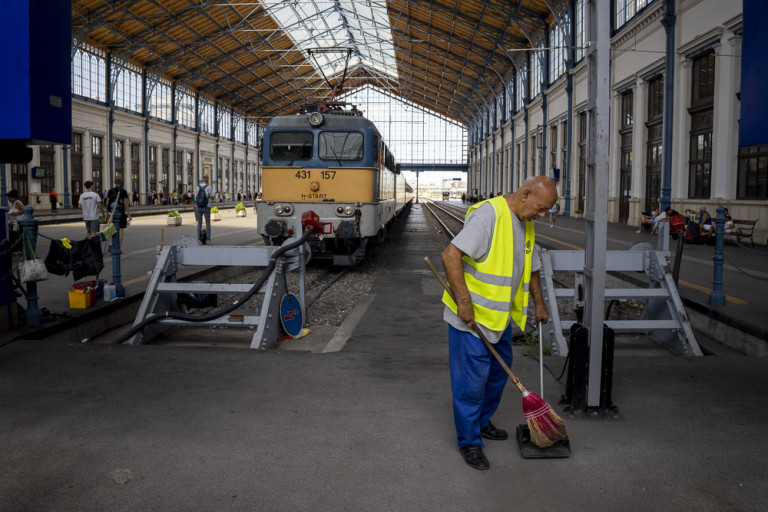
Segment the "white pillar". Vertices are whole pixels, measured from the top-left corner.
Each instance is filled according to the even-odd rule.
[[[682,59],[679,66],[679,72],[677,76],[675,92],[675,103],[674,140],[674,148],[664,148],[664,152],[669,150],[673,152],[672,158],[674,172],[672,173],[671,196],[672,202],[677,198],[688,199],[689,154],[690,140],[690,115],[688,111],[691,99],[691,84],[692,60]],[[695,205],[691,203],[686,207],[700,206],[697,199]]]
[[[715,48],[715,75],[713,123],[713,130],[711,199],[731,199],[736,197],[737,179],[735,179],[737,174],[739,105],[736,97],[740,84],[740,71],[741,37],[725,31],[721,40],[721,44]],[[718,57],[724,55],[723,59]]]

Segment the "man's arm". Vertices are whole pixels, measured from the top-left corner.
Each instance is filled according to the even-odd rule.
[[[539,271],[531,272],[531,279],[529,283],[529,290],[534,302],[536,320],[537,328],[539,322],[547,323],[549,319],[549,312],[543,298],[540,280],[540,275]]]
[[[464,253],[452,244],[450,244],[442,253],[441,258],[446,272],[446,276],[458,307],[457,312],[458,315],[471,329],[474,325],[474,312],[470,294],[465,281],[462,260]]]

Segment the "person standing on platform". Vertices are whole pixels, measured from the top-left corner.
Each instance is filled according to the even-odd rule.
[[[49,200],[51,205],[51,209],[53,213],[57,213],[58,201],[58,195],[55,190],[56,189],[51,189],[51,191],[49,194]]]
[[[107,192],[105,201],[106,207],[112,216],[116,213],[112,210],[116,210],[121,213],[119,224],[119,243],[122,248],[124,230],[131,219],[130,208],[130,200],[128,192],[122,188],[122,178],[116,177],[114,181],[115,186]]]
[[[559,212],[560,208],[559,202],[554,204],[549,211],[549,217],[550,227],[553,228],[557,216]]]
[[[7,229],[9,243],[13,245],[21,235],[21,227],[19,223],[23,216],[24,203],[18,199],[19,195],[17,190],[14,189],[7,192],[7,196],[9,205],[9,210],[7,213],[8,231]],[[18,252],[22,251],[20,245],[14,252]]]
[[[499,405],[507,377],[506,373],[473,330],[476,326],[494,346],[508,366],[512,361],[511,337],[525,330],[530,293],[533,298],[536,322],[548,322],[549,312],[543,298],[539,276],[541,264],[535,243],[534,219],[545,217],[559,198],[554,181],[544,175],[527,179],[516,192],[496,197],[469,207],[464,227],[443,252],[441,257],[455,302],[445,293],[442,300],[445,304],[444,319],[449,325],[449,355],[454,417],[459,450],[468,466],[480,470],[489,469],[490,465],[483,452],[483,439],[502,440],[509,438],[507,432],[494,426],[490,420]]]
[[[102,203],[99,194],[93,191],[93,181],[86,181],[84,185],[87,191],[79,196],[78,206],[82,211],[88,237],[99,233],[100,224],[99,219],[99,213],[105,213],[105,209]]]
[[[209,177],[205,174],[199,184],[195,194],[197,229],[197,237],[200,242],[204,244],[212,241],[211,222],[210,217],[211,213],[211,198],[213,195],[213,189],[208,185]],[[202,226],[203,218],[205,219],[206,227],[206,239],[203,241],[202,232]]]

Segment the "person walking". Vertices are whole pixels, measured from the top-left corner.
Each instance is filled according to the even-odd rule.
[[[549,219],[550,227],[553,228],[557,215],[559,214],[560,208],[559,202],[556,202],[549,211]]]
[[[210,205],[213,194],[212,188],[208,184],[209,178],[206,174],[200,182],[195,193],[195,201],[196,207],[195,211],[197,223],[197,238],[201,243],[212,242],[211,222],[210,217],[211,205]],[[203,218],[205,219],[206,227],[206,238],[202,237],[202,226]]]
[[[49,200],[51,205],[51,209],[53,213],[57,213],[58,201],[58,195],[55,190],[55,189],[52,188],[49,194]]]
[[[99,233],[100,224],[99,219],[99,213],[104,214],[106,211],[101,201],[99,194],[93,191],[93,181],[86,181],[84,185],[87,191],[79,196],[78,206],[82,211],[88,237]]]
[[[19,222],[23,216],[24,203],[18,199],[19,195],[17,190],[15,189],[8,191],[7,196],[9,204],[9,210],[7,213],[8,231],[8,240],[11,245],[15,243],[17,239],[21,236],[21,227]],[[21,249],[20,247],[14,251],[19,253]]]
[[[117,212],[121,213],[119,224],[119,243],[122,248],[124,231],[131,219],[130,208],[130,201],[128,192],[122,188],[122,178],[116,177],[114,181],[115,186],[107,192],[105,202],[106,207],[112,216]]]
[[[488,470],[490,465],[483,452],[483,439],[506,440],[509,434],[490,421],[500,402],[507,375],[472,328],[477,327],[495,347],[508,366],[513,361],[511,336],[524,332],[528,315],[529,294],[533,296],[536,322],[548,322],[549,312],[543,298],[539,274],[541,263],[535,243],[534,219],[545,217],[558,198],[554,181],[544,176],[528,178],[513,194],[501,195],[470,207],[463,228],[443,252],[441,257],[450,287],[457,302],[453,301],[447,292],[442,296],[445,306],[443,318],[449,325],[449,357],[454,419],[459,450],[466,464],[477,470]]]

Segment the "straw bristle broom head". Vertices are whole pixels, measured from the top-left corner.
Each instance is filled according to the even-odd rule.
[[[523,394],[523,411],[529,428],[531,441],[537,446],[544,448],[551,446],[557,441],[567,439],[568,435],[565,427],[565,423],[544,400],[534,393],[526,390]]]

